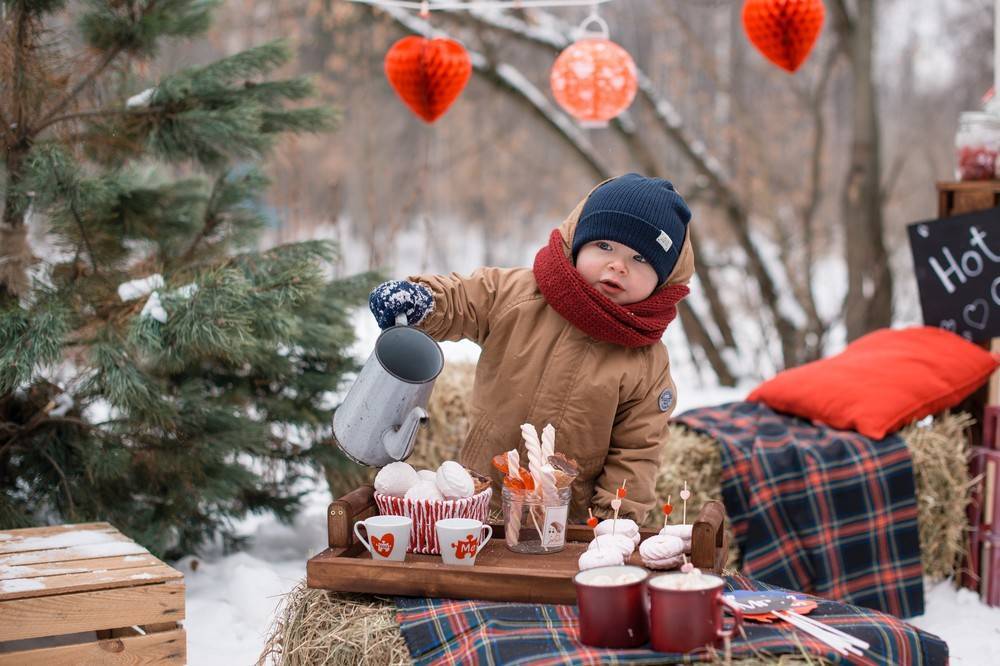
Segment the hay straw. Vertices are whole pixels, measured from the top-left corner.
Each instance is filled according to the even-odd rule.
[[[396,609],[391,600],[372,596],[330,592],[306,588],[303,581],[286,595],[269,632],[269,637],[257,665],[288,666],[322,665],[327,666],[354,666],[359,664],[383,666],[392,666],[412,663],[396,619]]]
[[[958,573],[969,530],[966,509],[970,499],[971,485],[968,478],[968,452],[966,431],[976,420],[966,413],[945,414],[937,416],[930,426],[911,424],[900,432],[910,451],[913,463],[918,509],[918,525],[924,574],[935,581],[954,576]]]

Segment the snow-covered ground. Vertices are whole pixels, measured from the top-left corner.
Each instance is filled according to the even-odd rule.
[[[187,587],[187,630],[189,663],[195,666],[215,666],[219,664],[253,664],[258,658],[275,610],[283,595],[304,578],[306,560],[326,545],[325,509],[331,498],[323,485],[319,484],[308,496],[305,509],[292,526],[281,525],[271,517],[254,517],[243,522],[241,531],[252,538],[249,549],[236,554],[181,559],[175,566],[184,573]],[[949,646],[953,665],[994,664],[1000,651],[1000,608],[987,608],[971,590],[956,590],[948,581],[927,586],[925,594],[927,613],[912,620],[913,624],[946,640]],[[700,385],[697,371],[678,353],[673,358],[675,380],[679,388],[678,413],[695,407],[742,399],[750,387],[731,389]],[[359,316],[357,322],[359,341],[356,350],[362,359],[370,350],[378,331],[371,317]],[[446,360],[475,360],[479,350],[473,343],[443,343]]]

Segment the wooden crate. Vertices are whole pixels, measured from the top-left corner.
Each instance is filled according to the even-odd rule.
[[[184,617],[184,577],[109,524],[102,522],[0,531],[0,666],[104,664],[182,664],[186,662],[186,636],[180,622]]]

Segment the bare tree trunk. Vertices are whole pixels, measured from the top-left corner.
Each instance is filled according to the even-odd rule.
[[[848,339],[853,340],[874,329],[887,326],[891,323],[893,282],[884,241],[884,224],[882,216],[880,134],[873,67],[873,39],[875,24],[875,0],[858,0],[856,16],[851,16],[843,0],[837,0],[834,6],[838,21],[837,28],[845,45],[852,74],[852,137],[849,163],[842,199],[842,205],[846,234],[845,242],[848,276],[848,289],[846,307],[846,323]]]

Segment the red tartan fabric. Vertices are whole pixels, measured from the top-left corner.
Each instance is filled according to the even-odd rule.
[[[768,583],[884,611],[904,618],[923,613],[922,571],[912,462],[906,445],[896,434],[875,442],[855,432],[827,428],[777,413],[761,403],[741,402],[690,410],[675,418],[676,422],[718,441],[722,463],[722,496],[743,556],[741,572]]]
[[[537,253],[532,270],[540,290],[548,303],[564,318],[589,336],[602,341],[629,347],[643,347],[659,342],[668,324],[675,318],[677,311],[676,304],[690,292],[685,285],[666,285],[644,300],[625,307],[618,305],[594,289],[575,268],[562,249],[562,237],[557,229],[552,231],[549,243]]]
[[[579,642],[578,607],[566,605],[530,604],[397,597],[397,619],[411,656],[417,666],[484,664],[531,664],[535,666],[586,666],[602,664],[654,664],[720,661],[720,652],[703,649],[686,654],[665,654],[648,649],[620,650],[593,648]],[[911,664],[942,666],[948,663],[948,646],[940,638],[920,630],[895,617],[877,611],[813,597],[818,606],[809,616],[871,643],[864,657],[843,657],[827,645],[783,622],[768,624],[744,622],[744,633],[732,640],[732,656],[737,659],[779,659],[781,655],[801,655],[802,651],[836,664]],[[779,589],[751,579],[737,576],[726,578],[726,590],[768,590]]]

